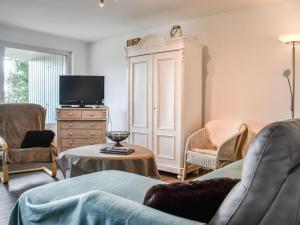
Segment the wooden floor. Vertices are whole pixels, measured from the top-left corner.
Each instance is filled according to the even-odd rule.
[[[42,172],[31,173],[25,174],[16,175],[12,175],[8,185],[3,185],[0,181],[0,225],[5,225],[8,223],[8,219],[12,208],[19,197],[22,193],[32,188],[40,186],[46,184],[58,181],[63,179],[62,173],[59,170],[57,178],[53,178],[46,174]],[[161,180],[165,182],[170,183],[178,182],[176,175],[168,173],[161,172]],[[193,175],[187,178],[189,180],[193,179],[200,175]]]
[[[59,171],[57,178],[53,178],[45,173],[41,172],[37,172],[33,173],[15,175],[12,175],[8,185],[3,185],[0,181],[0,225],[5,225],[8,223],[8,219],[12,208],[19,197],[22,193],[32,188],[57,181],[64,178]]]

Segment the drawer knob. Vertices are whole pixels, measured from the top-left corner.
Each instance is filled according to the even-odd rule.
[[[68,143],[71,145],[73,145],[73,141],[72,140]]]
[[[95,115],[92,113],[89,115],[92,117]]]
[[[70,122],[69,127],[73,127],[73,124],[71,123]]]
[[[91,136],[95,136],[95,133],[90,133]]]
[[[72,113],[68,113],[69,118],[71,115],[72,117]]]
[[[73,136],[73,133],[71,132],[70,131],[69,136]]]
[[[95,144],[94,141],[91,141],[90,144],[93,145]]]
[[[96,126],[92,123],[92,124],[89,125],[92,127]]]

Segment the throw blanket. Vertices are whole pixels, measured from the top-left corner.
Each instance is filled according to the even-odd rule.
[[[100,191],[93,191],[84,194],[73,196],[63,199],[42,204],[37,204],[28,196],[22,196],[13,210],[9,225],[35,225],[39,224],[48,225],[101,225],[154,225],[204,225],[204,224],[189,220],[174,216],[149,208],[138,203],[115,195]]]
[[[177,217],[142,205],[145,194],[152,185],[164,183],[161,181],[129,173],[118,171],[104,171],[86,175],[49,184],[32,189],[22,194],[11,213],[9,225],[71,225],[117,225],[121,224],[132,225],[156,225],[160,224],[165,225],[172,224],[191,225],[202,224],[196,222]]]
[[[27,131],[32,130],[43,130],[45,126],[45,120],[46,112],[44,108],[38,105],[32,104],[0,104],[0,135],[7,143],[10,149],[19,149]]]

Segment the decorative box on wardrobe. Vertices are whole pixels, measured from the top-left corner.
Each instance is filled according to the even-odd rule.
[[[184,152],[186,138],[193,132],[200,128],[202,123],[202,46],[196,39],[183,37],[169,40],[165,40],[162,36],[150,35],[141,40],[137,46],[131,47],[126,49],[127,53],[129,78],[129,129],[131,133],[130,139],[130,143],[147,147],[154,152],[159,170],[176,173],[180,179],[183,170]]]

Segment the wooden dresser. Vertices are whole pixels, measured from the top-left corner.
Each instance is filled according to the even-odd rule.
[[[57,108],[57,143],[59,151],[64,151],[68,149],[83,146],[97,144],[101,144],[106,143],[106,138],[105,131],[106,133],[107,114],[107,110],[106,106],[101,108]]]

